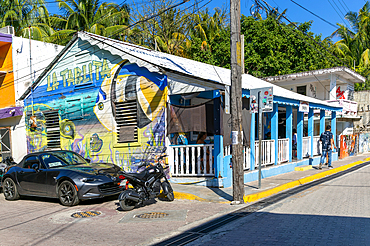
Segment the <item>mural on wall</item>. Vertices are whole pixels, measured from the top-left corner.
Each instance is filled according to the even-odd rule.
[[[25,110],[26,122],[30,121],[31,115],[36,116],[37,128],[27,124],[27,140],[28,152],[42,151],[48,149],[51,141],[48,137],[48,132],[55,131],[55,127],[51,128],[50,119],[46,117],[49,112],[58,112],[59,121],[60,148],[77,152],[86,158],[90,158],[94,162],[108,162],[117,164],[126,169],[131,169],[132,165],[144,159],[152,159],[159,153],[165,151],[165,111],[167,96],[167,77],[162,74],[150,72],[146,69],[121,58],[106,52],[96,52],[96,47],[90,47],[90,55],[85,55],[81,62],[61,61],[54,66],[25,101]],[[130,129],[135,129],[135,135],[129,131],[123,132],[119,122],[132,120],[138,123]],[[134,102],[135,107],[118,111],[119,103],[129,102]],[[121,136],[131,135],[136,138],[131,141],[121,141]],[[73,46],[69,52],[73,51]],[[130,116],[126,117],[127,112]]]
[[[340,138],[340,157],[341,159],[349,156],[353,156],[356,155],[356,150],[357,146],[358,136],[355,134],[351,135],[341,135]]]
[[[370,152],[370,133],[363,133],[359,135],[359,153],[363,153]]]
[[[317,96],[316,91],[316,87],[314,87],[311,83],[309,87],[311,93],[311,97],[316,98]]]

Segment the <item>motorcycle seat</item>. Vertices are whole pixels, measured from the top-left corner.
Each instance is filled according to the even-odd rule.
[[[143,179],[145,175],[145,172],[141,172],[139,173],[126,173],[126,176],[128,177],[132,176],[131,177],[139,178],[137,179]]]

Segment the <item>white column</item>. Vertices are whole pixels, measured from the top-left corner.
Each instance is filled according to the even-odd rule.
[[[330,74],[330,89],[329,100],[336,100],[336,75],[332,74]]]

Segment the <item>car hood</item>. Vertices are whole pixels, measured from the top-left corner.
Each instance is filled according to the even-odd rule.
[[[91,174],[96,175],[104,175],[108,174],[110,175],[117,176],[119,171],[122,170],[118,166],[113,164],[107,163],[90,163],[86,164],[79,164],[62,167],[61,168],[61,169],[65,169],[82,172]]]

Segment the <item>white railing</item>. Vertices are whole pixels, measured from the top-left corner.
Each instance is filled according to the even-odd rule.
[[[262,140],[262,161],[261,166],[265,166],[270,164],[274,164],[275,162],[275,147],[274,140]],[[259,141],[256,141],[255,144],[255,166],[257,167],[259,160],[259,148],[258,150],[259,145]]]
[[[302,144],[302,157],[305,158],[305,157],[309,157],[311,152],[311,137],[309,136],[307,137],[303,137]]]
[[[250,170],[250,149],[251,151],[250,147],[244,146],[243,147],[243,164],[244,170]]]
[[[232,154],[231,149],[231,145],[226,145],[228,146],[224,146],[224,156],[231,155]]]
[[[289,161],[289,138],[284,138],[286,139],[278,139],[278,163],[281,163]]]
[[[193,145],[174,145],[170,146],[169,155],[170,170],[172,176],[214,176],[214,166],[212,154],[213,154],[213,144],[195,144]]]
[[[321,155],[321,142],[318,140],[320,140],[320,136],[313,136],[313,156]]]
[[[250,168],[250,147],[244,146],[243,147],[243,164],[244,170],[249,170]],[[227,145],[229,146],[224,146],[224,156],[231,155],[232,153],[231,149],[231,145]]]

